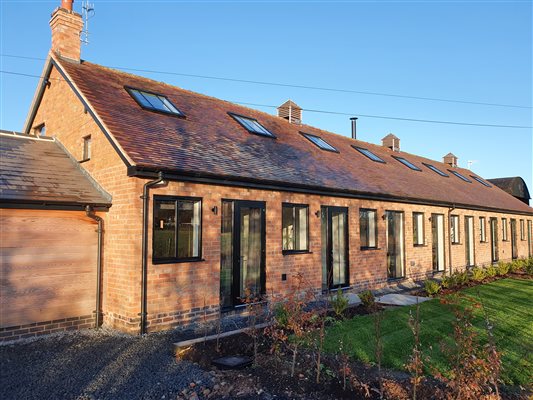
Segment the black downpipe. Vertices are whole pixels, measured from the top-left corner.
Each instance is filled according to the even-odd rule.
[[[99,328],[102,323],[102,312],[101,307],[102,287],[101,283],[102,277],[102,249],[103,227],[103,219],[95,214],[91,206],[87,205],[85,209],[87,216],[93,220],[97,221],[98,225],[97,232],[98,236],[97,255],[97,275],[96,294],[95,317],[95,328]]]
[[[140,334],[142,335],[146,334],[147,307],[147,258],[148,236],[148,227],[149,205],[149,189],[154,186],[162,182],[163,182],[163,172],[158,173],[159,178],[155,180],[145,183],[143,187],[143,194],[141,197],[143,201],[143,211],[142,242],[142,276],[141,291]]]

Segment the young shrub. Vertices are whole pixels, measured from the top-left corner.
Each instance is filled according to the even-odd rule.
[[[496,276],[497,275],[497,271],[496,267],[491,265],[492,266],[487,267],[485,271],[487,276],[487,277],[491,277],[491,278]]]
[[[527,260],[525,259],[517,259],[510,263],[510,272],[515,273],[517,273],[523,270],[524,270],[525,267],[527,263]]]
[[[474,267],[470,272],[471,276],[471,279],[476,282],[482,282],[485,277],[485,272],[483,269],[483,268],[478,267]]]
[[[500,262],[497,267],[497,274],[500,276],[506,276],[510,269],[510,264],[502,262]]]
[[[525,270],[526,274],[531,275],[533,275],[533,258],[529,258],[525,264]]]
[[[459,272],[455,273],[454,278],[457,285],[464,285],[468,283],[470,279],[470,277],[467,271],[463,271],[465,272]]]
[[[455,287],[456,286],[456,282],[455,275],[446,275],[448,276],[443,276],[441,283],[442,288],[447,289],[451,289]]]
[[[427,279],[429,280],[424,281],[424,286],[425,290],[428,295],[428,296],[432,297],[438,293],[441,289],[441,285],[435,280],[431,279]]]
[[[421,349],[420,330],[420,304],[417,300],[415,312],[414,316],[410,309],[408,323],[413,335],[414,342],[411,355],[409,361],[406,365],[406,369],[411,373],[412,395],[412,400],[417,400],[417,390],[424,378],[423,374],[424,366]]]
[[[366,290],[359,294],[359,297],[364,307],[368,310],[373,310],[375,307],[375,298],[373,294],[370,290]]]
[[[338,319],[342,319],[347,308],[349,304],[349,300],[347,296],[343,292],[341,288],[336,292],[335,296],[331,296],[330,300],[330,304],[335,314]]]

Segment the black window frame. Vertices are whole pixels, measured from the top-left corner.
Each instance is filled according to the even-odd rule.
[[[249,133],[262,137],[273,139],[277,139],[276,135],[269,130],[255,118],[231,112],[227,112],[227,114]],[[267,133],[260,132],[255,130],[252,130],[243,123],[243,122],[238,119],[241,118],[255,122],[264,129]]]
[[[457,245],[461,244],[460,223],[460,216],[456,214],[452,214],[451,216],[450,214],[450,243],[453,245]],[[452,239],[452,230],[454,223],[453,221],[457,221],[456,228],[453,230],[454,234]]]
[[[152,220],[152,264],[156,265],[159,264],[165,264],[180,263],[204,261],[202,256],[203,213],[203,198],[199,197],[181,196],[153,195]],[[190,257],[177,257],[178,247],[178,221],[179,219],[178,214],[179,208],[178,204],[179,200],[184,201],[200,202],[200,211],[199,216],[200,220],[199,224],[198,247],[198,256]],[[174,201],[175,203],[176,220],[175,233],[176,237],[175,242],[175,257],[165,257],[157,258],[154,256],[155,230],[154,228],[155,224],[155,212],[157,201]]]
[[[432,171],[439,175],[439,176],[448,178],[449,176],[449,175],[442,171],[440,169],[433,165],[428,163],[424,163],[424,161],[422,164]]]
[[[486,234],[486,217],[482,216],[479,217],[480,229],[480,243],[486,243],[488,242]]]
[[[315,146],[319,148],[320,150],[337,153],[341,152],[334,146],[329,143],[324,139],[320,136],[300,131],[299,133]],[[331,147],[331,149],[322,147],[318,144],[314,142],[313,141],[310,137],[318,138]]]
[[[415,164],[408,160],[404,157],[396,156],[392,155],[391,157],[395,159],[403,165],[411,170],[419,172],[422,172],[422,169],[415,165]]]
[[[470,177],[474,179],[476,181],[480,183],[484,186],[490,188],[492,188],[492,185],[483,180],[479,177],[478,176],[470,175]]]
[[[425,233],[425,216],[424,212],[418,212],[416,211],[412,213],[413,236],[413,246],[416,247],[422,247],[426,246]],[[417,229],[417,224],[414,222],[416,222],[415,215],[418,216],[420,215],[422,219],[422,243],[415,243],[415,234],[418,230],[415,233],[415,228]]]
[[[160,114],[167,115],[183,119],[186,119],[186,115],[177,107],[169,99],[166,95],[148,90],[141,89],[136,87],[124,86],[124,88],[128,93],[141,108],[145,110]],[[172,111],[168,111],[162,110],[155,108],[146,106],[139,101],[133,93],[134,90],[142,94],[143,92],[152,95],[163,98],[171,104],[179,113],[176,113]]]
[[[508,228],[508,222],[506,217],[502,217],[501,219],[502,227],[502,242],[507,242],[509,241]]]
[[[309,204],[292,203],[286,202],[282,202],[281,225],[281,232],[282,250],[282,254],[286,255],[295,254],[304,254],[310,252],[309,248],[310,230],[309,223],[310,225],[309,210]],[[294,212],[296,208],[306,208],[306,249],[284,249],[283,230],[283,208],[292,208],[293,211],[292,216],[294,220],[295,216]]]
[[[354,145],[351,145],[351,147],[370,160],[374,162],[376,162],[386,164],[386,161],[385,161],[380,157],[370,150],[369,149]],[[365,151],[370,153],[375,157],[378,159],[374,159],[367,154],[366,155]]]
[[[449,169],[448,170],[449,172],[463,181],[467,183],[472,183],[472,181],[457,171],[456,171]]]
[[[360,250],[375,250],[379,249],[378,244],[378,214],[377,209],[367,208],[359,208],[359,232]],[[363,245],[362,237],[362,220],[361,216],[362,212],[367,212],[370,211],[374,212],[374,224],[375,228],[374,239],[375,246],[368,246],[368,240],[370,236],[367,228],[366,234],[367,241],[366,245]],[[367,222],[367,227],[370,225]]]

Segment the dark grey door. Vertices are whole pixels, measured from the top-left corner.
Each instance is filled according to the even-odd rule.
[[[404,259],[404,216],[403,212],[391,211],[386,211],[387,233],[386,239],[387,245],[387,257],[388,277],[391,279],[401,278],[405,276]]]
[[[335,207],[329,206],[327,207],[322,207],[322,250],[323,272],[323,283],[324,289],[328,289],[349,286],[348,220],[348,209],[344,207]]]
[[[497,219],[495,218],[491,218],[490,221],[490,229],[491,251],[491,259],[493,263],[498,261],[499,259],[498,248],[498,226]]]
[[[221,302],[221,307],[232,307],[242,304],[248,290],[251,295],[259,296],[265,293],[265,203],[250,201],[223,201],[222,206],[221,259],[221,280],[220,284]]]

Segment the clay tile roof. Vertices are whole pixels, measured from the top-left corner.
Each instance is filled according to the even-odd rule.
[[[33,136],[0,131],[0,202],[5,203],[29,204],[68,205],[110,207],[112,198],[94,182],[69,155],[59,143],[50,138],[37,138]]]
[[[451,167],[446,164],[403,152],[395,152],[385,147],[364,142],[302,124],[292,124],[282,118],[269,114],[142,77],[118,71],[87,62],[76,63],[58,60],[59,66],[78,89],[138,170],[165,171],[184,176],[220,178],[225,180],[285,186],[289,191],[295,188],[332,192],[342,194],[389,197],[409,201],[434,202],[518,211],[533,214],[533,209],[496,187],[488,188],[475,181],[465,182],[453,175],[443,177],[423,166],[423,162],[429,163],[444,171]],[[187,117],[179,118],[142,109],[124,88],[126,86],[165,95]],[[232,113],[254,118],[277,137],[275,139],[251,134],[227,113]],[[300,131],[319,136],[338,149],[339,153],[324,151],[302,136]],[[375,163],[354,149],[352,145],[368,148],[387,163]],[[422,172],[411,170],[392,157],[393,155],[404,157],[422,169]],[[473,173],[460,167],[454,169],[468,177]]]

